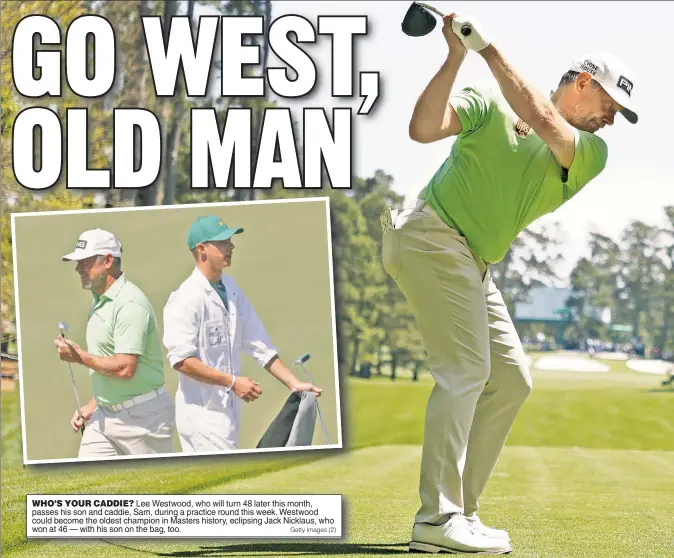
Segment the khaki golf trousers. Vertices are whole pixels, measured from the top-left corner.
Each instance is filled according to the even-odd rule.
[[[123,410],[114,411],[102,406],[97,407],[85,429],[81,442],[78,457],[87,459],[128,455],[142,455],[172,453],[172,439],[174,420],[174,405],[169,395],[162,389],[161,395]]]
[[[459,512],[468,515],[478,511],[478,501],[495,466],[518,412],[531,390],[531,379],[522,346],[500,292],[491,279],[487,263],[472,252],[466,240],[459,232],[445,224],[425,202],[418,200],[414,208],[404,210],[395,218],[392,229],[383,233],[382,259],[384,267],[400,288],[412,309],[427,351],[429,367],[435,383],[427,404],[420,481],[421,506],[414,520],[419,523],[441,524],[451,514]]]

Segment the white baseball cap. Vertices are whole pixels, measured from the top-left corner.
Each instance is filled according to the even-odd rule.
[[[114,257],[121,257],[122,253],[122,246],[120,241],[110,232],[100,229],[94,229],[82,233],[78,240],[74,251],[62,257],[62,261],[79,261],[93,256],[110,254]]]
[[[631,69],[622,61],[613,55],[602,52],[596,52],[581,57],[572,63],[570,70],[578,72],[586,72],[592,75],[593,79],[598,82],[615,101],[625,108],[621,112],[628,122],[635,124],[639,118],[632,108],[631,96],[633,91],[634,75]]]

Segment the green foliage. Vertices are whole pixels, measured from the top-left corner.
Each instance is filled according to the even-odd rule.
[[[568,304],[576,310],[579,320],[569,333],[574,336],[610,338],[606,324],[601,323],[597,316],[585,311],[594,308],[610,308],[612,323],[632,325],[634,338],[639,338],[648,346],[656,345],[663,351],[674,351],[674,341],[670,332],[674,306],[674,206],[668,206],[664,208],[667,225],[662,228],[651,226],[639,221],[631,221],[621,235],[619,242],[595,232],[590,235],[590,257],[578,260],[571,274],[571,282],[574,292]]]
[[[13,271],[11,220],[11,213],[47,211],[56,211],[92,207],[93,202],[91,196],[79,196],[66,191],[61,191],[37,197],[25,192],[20,192],[7,198],[3,191],[2,202],[3,210],[1,216],[1,251],[0,256],[1,260],[2,300],[2,322],[15,325],[15,309]]]
[[[555,264],[562,260],[559,248],[561,241],[561,236],[558,222],[551,226],[533,226],[522,231],[515,240],[501,262],[491,265],[490,269],[494,282],[500,290],[507,306],[512,314],[514,307],[514,303],[526,299],[530,288],[546,284],[553,280],[558,279],[555,269]]]

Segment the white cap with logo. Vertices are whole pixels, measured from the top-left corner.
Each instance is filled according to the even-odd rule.
[[[121,257],[122,253],[122,246],[120,241],[110,232],[100,229],[94,229],[82,233],[78,240],[74,251],[62,257],[62,261],[79,261],[93,256],[110,254],[114,257]]]
[[[613,55],[601,52],[597,52],[582,57],[573,62],[569,69],[578,72],[586,72],[592,75],[593,79],[599,83],[615,102],[616,102],[625,108],[621,112],[628,122],[635,124],[639,118],[632,108],[631,97],[633,89],[634,77],[632,70],[622,61]]]

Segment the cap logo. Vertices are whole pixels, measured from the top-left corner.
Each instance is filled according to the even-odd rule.
[[[218,224],[223,227],[226,225],[224,223],[221,219]]]
[[[617,85],[620,89],[624,90],[628,95],[629,96],[631,96],[631,92],[633,88],[633,83],[629,80],[623,76],[620,76]]]
[[[78,249],[85,249],[87,244],[87,241],[85,240],[78,240],[76,247]]]
[[[586,60],[581,64],[580,69],[583,71],[585,71],[593,75],[596,75],[599,69],[600,68],[589,60]]]

